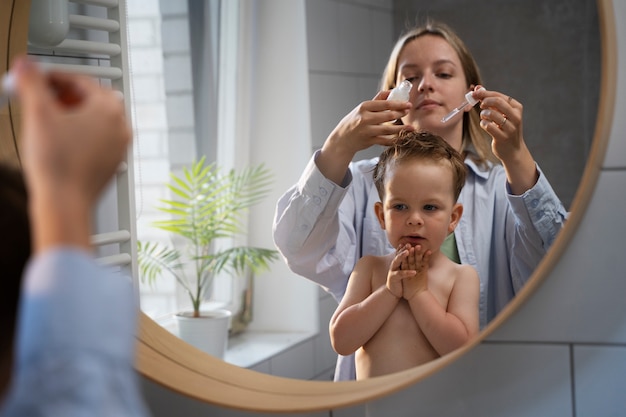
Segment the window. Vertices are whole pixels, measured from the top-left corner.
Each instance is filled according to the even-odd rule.
[[[129,0],[127,4],[129,33],[129,55],[132,84],[133,118],[135,122],[135,172],[138,240],[169,242],[169,234],[152,226],[152,222],[164,216],[155,209],[160,199],[170,197],[165,185],[169,180],[169,172],[178,172],[204,155],[208,161],[217,161],[218,135],[227,136],[227,129],[221,122],[230,107],[218,107],[219,93],[228,96],[228,91],[218,91],[218,86],[226,86],[219,80],[220,62],[236,57],[236,44],[232,48],[232,40],[224,35],[225,25],[220,25],[220,15],[236,15],[236,7],[223,8],[220,1],[198,2],[177,2],[153,0]],[[151,285],[141,284],[141,307],[150,317],[157,318],[183,308],[190,303],[176,285],[174,280],[164,277]],[[222,303],[230,303],[232,288],[222,282],[213,293],[215,299]],[[231,55],[219,56],[223,50],[232,51]],[[222,166],[226,162],[218,161]]]
[[[272,248],[271,225],[275,201],[295,180],[310,155],[308,112],[308,72],[305,47],[290,48],[289,62],[280,59],[285,49],[273,49],[266,46],[291,42],[305,43],[304,27],[293,24],[298,32],[277,33],[277,22],[294,19],[280,2],[193,1],[185,2],[128,0],[130,57],[135,135],[135,172],[138,240],[169,240],[169,235],[150,225],[163,215],[154,209],[159,199],[168,197],[164,184],[168,181],[170,170],[176,170],[203,155],[225,168],[238,168],[263,162],[272,169],[276,180],[274,190],[267,200],[255,207],[249,222],[249,244]],[[317,288],[306,280],[294,279],[282,262],[276,262],[271,272],[256,278],[254,330],[317,331]],[[190,303],[173,280],[162,278],[152,287],[141,285],[141,309],[154,319],[162,318],[186,307]],[[238,294],[243,281],[226,279],[216,284],[211,301],[236,310],[240,301]],[[289,156],[295,171],[285,175],[284,150],[295,146],[300,151]],[[276,297],[286,291],[292,292],[291,297]],[[265,36],[279,36],[275,41]],[[289,113],[297,104],[297,112]]]

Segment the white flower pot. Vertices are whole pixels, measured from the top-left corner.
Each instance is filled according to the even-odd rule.
[[[193,312],[185,312],[177,313],[175,317],[178,323],[178,329],[179,337],[186,342],[211,355],[223,359],[227,347],[229,323],[231,316],[231,312],[227,310],[218,309],[209,311],[201,311],[200,317],[193,317]]]

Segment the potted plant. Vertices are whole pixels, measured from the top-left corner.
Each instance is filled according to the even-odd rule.
[[[201,304],[211,290],[214,279],[218,274],[239,275],[247,271],[254,273],[268,268],[268,263],[278,258],[277,250],[246,246],[221,246],[224,240],[244,233],[241,222],[243,213],[269,193],[270,171],[262,165],[247,168],[240,172],[232,170],[224,174],[216,164],[206,164],[203,158],[182,170],[182,175],[171,174],[171,179],[167,186],[174,198],[167,200],[162,200],[158,210],[168,215],[170,219],[154,222],[155,226],[173,234],[174,244],[170,245],[156,242],[138,242],[138,257],[142,281],[151,283],[164,273],[173,277],[192,301],[193,311],[176,313],[181,338],[215,356],[223,356],[228,335],[229,311],[201,311]],[[198,339],[216,338],[212,330],[188,331],[187,326],[200,326],[216,315],[221,317],[221,325],[224,342]]]

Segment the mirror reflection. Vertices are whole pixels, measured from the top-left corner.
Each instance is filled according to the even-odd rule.
[[[262,2],[253,3],[137,1],[128,1],[134,119],[136,128],[135,166],[138,239],[170,242],[171,236],[152,225],[163,217],[157,209],[159,199],[171,198],[166,187],[170,172],[178,173],[203,156],[226,169],[241,169],[251,164],[239,146],[255,140],[240,126],[263,110],[241,87],[264,83],[253,65],[256,54],[276,57],[276,73],[297,67],[296,59],[307,63],[308,87],[298,91],[310,105],[310,133],[291,132],[289,141],[301,141],[314,163],[299,184],[310,184],[311,196],[297,188],[287,190],[305,170],[307,159],[284,174],[285,156],[274,146],[266,157],[276,179],[273,200],[258,204],[248,223],[264,222],[262,246],[267,248],[275,201],[284,193],[275,238],[293,271],[323,286],[329,292],[318,296],[316,287],[297,288],[293,296],[281,290],[288,279],[311,283],[290,273],[283,279],[265,279],[268,274],[236,280],[219,276],[204,305],[228,309],[238,323],[224,359],[265,372],[310,379],[351,379],[356,375],[351,357],[336,371],[326,326],[344,294],[350,273],[362,255],[381,255],[391,250],[374,208],[378,196],[371,177],[372,160],[383,148],[357,144],[347,155],[341,153],[341,144],[351,139],[349,120],[357,120],[357,111],[396,111],[403,125],[432,131],[464,155],[472,182],[464,186],[460,200],[464,208],[450,245],[461,264],[470,264],[480,276],[480,327],[494,317],[525,283],[557,234],[582,174],[594,127],[599,80],[599,42],[594,1],[512,4],[505,8],[461,0],[438,5],[422,2],[389,1],[378,5],[307,1],[305,50],[274,51],[275,45],[247,43],[240,15],[267,23]],[[165,327],[178,331],[171,314],[187,307],[187,297],[173,279],[158,279],[154,285],[142,285],[142,309]],[[447,23],[460,38],[429,34],[417,36],[392,53],[395,40],[409,27],[425,22],[427,17]],[[378,91],[392,88],[405,78],[412,82],[411,109],[402,113],[401,102],[367,110]],[[302,304],[314,307],[310,313],[297,312],[296,325],[269,324],[274,320],[288,321],[280,308],[274,318],[262,306],[276,302],[277,293],[282,299],[302,295]],[[465,94],[476,85],[484,85],[487,91],[477,94],[492,115],[485,115],[477,106],[443,125],[440,118],[462,102]],[[299,200],[319,201],[325,201],[324,211],[312,214],[296,207]],[[300,107],[274,103],[269,96],[265,102],[288,117]],[[257,345],[251,350],[265,352],[263,359],[243,359],[250,339]],[[504,142],[524,143],[529,152],[516,152]],[[291,355],[291,363],[269,358],[283,351]],[[504,164],[489,168],[493,150]],[[386,135],[401,130],[401,125],[386,124]],[[302,365],[302,357],[315,358],[313,365]],[[354,161],[351,179],[345,176],[350,161]],[[519,158],[528,163],[517,167]],[[498,145],[490,147],[492,136]]]

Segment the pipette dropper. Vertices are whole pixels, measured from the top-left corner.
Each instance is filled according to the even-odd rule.
[[[441,123],[446,123],[448,121],[463,110],[464,110],[467,105],[475,106],[474,105],[479,101],[472,96],[473,91],[469,91],[465,96],[465,100],[466,99],[463,103],[454,109],[448,114],[441,119]]]

